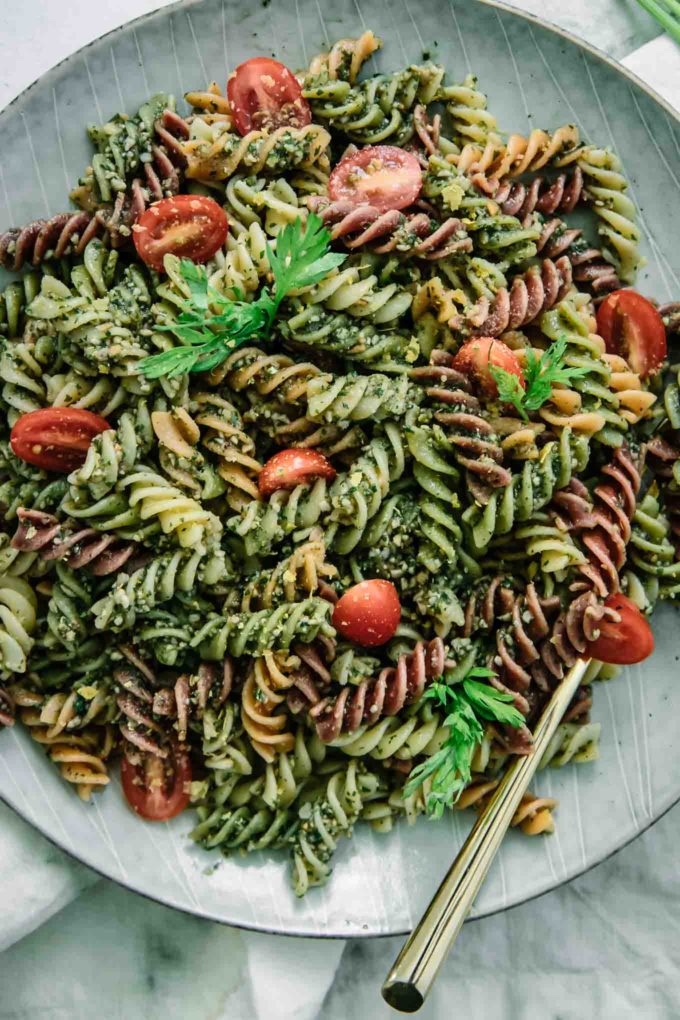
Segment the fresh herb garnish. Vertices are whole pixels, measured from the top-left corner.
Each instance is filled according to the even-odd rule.
[[[565,336],[560,336],[538,359],[532,349],[527,350],[526,362],[523,368],[526,389],[523,389],[517,376],[498,366],[490,365],[490,371],[498,387],[499,397],[502,402],[512,404],[523,419],[528,420],[527,412],[537,410],[550,398],[553,385],[557,383],[568,384],[574,379],[585,375],[589,370],[587,366],[571,367],[564,367],[562,363],[566,352],[567,341]]]
[[[291,291],[305,288],[319,281],[344,261],[347,256],[329,251],[331,236],[318,216],[310,212],[305,225],[299,217],[283,229],[277,238],[275,250],[267,243],[267,255],[274,281],[273,290],[265,289],[254,302],[245,302],[240,293],[235,301],[224,296],[209,284],[206,270],[187,259],[180,260],[180,272],[191,293],[175,323],[159,327],[174,333],[180,341],[181,345],[146,358],[140,364],[140,369],[148,378],[173,377],[189,372],[208,371],[216,367],[244,342],[253,339],[264,340],[269,332],[281,302]]]
[[[413,770],[404,790],[406,797],[414,794],[424,781],[431,778],[432,784],[427,800],[427,812],[436,818],[441,817],[445,808],[453,805],[471,781],[473,756],[484,735],[482,719],[518,727],[525,723],[524,716],[511,704],[513,697],[474,678],[494,676],[493,671],[477,666],[469,672],[461,684],[449,684],[445,673],[443,681],[432,683],[423,696],[436,701],[447,714],[444,723],[449,729],[449,736],[441,748]]]

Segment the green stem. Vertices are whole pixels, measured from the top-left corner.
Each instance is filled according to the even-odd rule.
[[[638,0],[638,3],[653,16],[672,37],[676,42],[680,43],[680,2],[677,0],[663,0],[663,3],[658,0]]]

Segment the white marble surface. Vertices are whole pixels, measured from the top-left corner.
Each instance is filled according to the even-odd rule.
[[[0,1020],[79,1020],[97,1015],[109,1020],[163,1017],[172,1020],[249,1020],[254,1017],[338,1020],[395,1015],[379,999],[378,985],[398,946],[397,940],[349,943],[321,1009],[317,1009],[335,969],[342,946],[243,934],[170,911],[101,880],[92,888],[93,877],[31,832],[0,805],[0,825],[8,851],[3,860],[2,916],[15,918],[0,946],[22,939],[0,954]],[[581,879],[530,904],[467,926],[453,957],[447,963],[422,1017],[495,1016],[502,1020],[579,1020],[590,1017],[652,1020],[680,1015],[679,946],[680,880],[675,863],[680,833],[680,809],[676,809],[628,848]],[[4,4],[0,33],[0,107],[67,54],[122,22],[163,5],[157,0],[120,0],[108,5],[87,0],[23,0],[18,4]],[[658,25],[631,0],[514,0],[512,5],[550,19],[621,60],[680,107],[680,60],[673,42],[658,39]],[[40,883],[22,882],[22,866],[27,852]],[[44,924],[39,923],[83,890],[80,896]]]

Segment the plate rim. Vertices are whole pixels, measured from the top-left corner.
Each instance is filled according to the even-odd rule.
[[[411,928],[397,928],[382,932],[359,929],[348,932],[331,931],[283,930],[253,921],[249,923],[213,914],[208,910],[193,908],[159,894],[154,894],[130,881],[112,877],[70,847],[64,846],[59,838],[44,829],[0,790],[0,801],[51,844],[96,875],[149,900],[188,915],[247,931],[254,931],[284,937],[330,939],[361,939],[384,938],[408,935]],[[676,126],[680,129],[680,111],[636,74],[593,44],[565,29],[528,11],[520,10],[500,0],[474,0],[476,4],[497,10],[534,25],[564,39],[606,65],[623,78],[631,82],[671,117]],[[206,0],[176,0],[171,3],[130,19],[100,35],[67,55],[24,88],[0,110],[0,126],[8,114],[40,84],[48,84],[58,71],[96,45],[162,16],[201,5]],[[548,881],[544,887],[496,908],[484,910],[466,919],[466,923],[497,915],[514,908],[541,898],[587,874],[625,849],[663,818],[680,803],[680,790],[667,804],[663,805],[654,818],[617,846],[592,860],[584,867],[577,867],[564,878],[553,884]]]

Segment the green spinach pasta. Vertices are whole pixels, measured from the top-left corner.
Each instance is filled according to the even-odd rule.
[[[271,58],[248,60],[229,76],[226,96],[214,82],[186,94],[186,113],[164,92],[88,131],[95,150],[71,197],[77,209],[0,232],[0,266],[19,275],[0,295],[0,729],[21,722],[84,801],[97,794],[120,761],[123,792],[139,816],[152,822],[194,810],[193,841],[214,852],[287,852],[296,895],[328,880],[336,850],[362,820],[378,831],[452,808],[484,808],[513,755],[533,753],[532,730],[558,682],[579,657],[590,659],[583,681],[540,765],[572,768],[597,758],[601,725],[589,718],[595,687],[654,647],[647,618],[659,600],[680,596],[680,403],[665,336],[678,328],[676,304],[660,309],[628,285],[641,264],[636,213],[618,155],[568,125],[504,135],[478,80],[429,62],[374,75],[363,66],[382,43],[368,31],[333,45],[296,74]],[[556,800],[527,793],[512,824],[529,836],[553,832]]]

